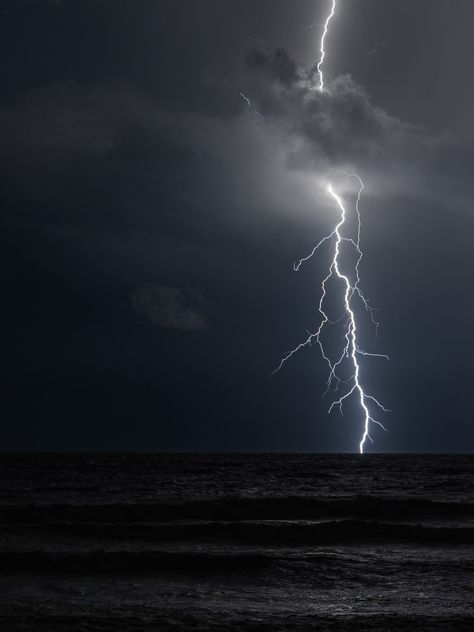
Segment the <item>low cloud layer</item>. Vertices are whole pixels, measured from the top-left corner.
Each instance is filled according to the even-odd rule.
[[[223,216],[237,195],[240,201],[256,201],[261,209],[291,205],[285,198],[295,172],[313,179],[339,176],[342,170],[356,170],[371,182],[366,194],[390,193],[453,199],[453,191],[471,194],[471,179],[465,177],[466,165],[474,161],[474,144],[470,138],[459,138],[447,133],[432,134],[420,127],[402,121],[374,104],[365,90],[347,74],[327,83],[328,91],[319,93],[314,68],[301,67],[283,48],[271,49],[255,42],[232,68],[215,80],[235,95],[235,102],[242,106],[239,114],[231,116],[208,116],[191,112],[171,113],[161,109],[155,100],[130,83],[79,84],[74,82],[52,82],[21,96],[14,106],[0,106],[0,139],[4,148],[3,166],[10,177],[9,187],[15,186],[35,199],[68,196],[69,213],[77,204],[70,201],[70,191],[83,186],[77,179],[77,172],[87,172],[86,187],[108,185],[113,178],[141,179],[143,189],[152,185],[157,172],[161,175],[161,187],[176,199],[184,196],[199,201],[211,197]],[[240,99],[240,90],[248,95],[262,119]],[[124,201],[122,194],[111,212],[116,220]],[[78,212],[87,215],[87,201]],[[248,166],[246,181],[242,184],[242,175]],[[133,198],[138,199],[141,192],[133,190]],[[271,177],[277,185],[265,185]],[[304,200],[297,200],[296,207],[304,205]],[[179,168],[183,174],[181,179],[176,176]],[[166,183],[167,170],[172,174]]]

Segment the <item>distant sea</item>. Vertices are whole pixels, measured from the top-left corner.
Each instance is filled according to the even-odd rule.
[[[7,631],[155,631],[392,630],[399,632],[417,630],[474,631],[474,456],[422,455],[222,455],[82,454],[16,455],[0,455],[0,629]]]

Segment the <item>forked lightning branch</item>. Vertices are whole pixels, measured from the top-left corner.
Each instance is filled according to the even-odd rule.
[[[389,412],[373,395],[367,393],[362,384],[360,370],[360,359],[367,356],[388,359],[386,355],[370,353],[362,348],[359,343],[356,311],[358,307],[368,314],[373,324],[377,327],[373,312],[360,287],[360,278],[359,269],[363,254],[360,241],[361,235],[361,219],[359,205],[364,186],[360,177],[355,174],[346,175],[357,179],[359,186],[355,207],[357,230],[355,238],[346,237],[343,231],[348,215],[345,204],[332,185],[328,183],[327,192],[340,213],[338,223],[330,234],[322,239],[313,249],[310,254],[294,264],[295,271],[312,258],[322,245],[327,242],[331,243],[333,255],[326,275],[321,284],[321,295],[319,303],[320,324],[317,329],[295,348],[284,355],[274,373],[278,372],[289,359],[302,349],[316,342],[329,369],[329,376],[327,381],[325,394],[334,391],[342,394],[329,406],[329,413],[337,407],[342,415],[344,403],[352,397],[356,399],[360,412],[362,423],[359,451],[363,454],[367,440],[372,441],[371,432],[372,427],[377,426],[386,431],[384,426],[375,416],[375,411],[384,413]],[[333,358],[324,345],[322,334],[328,328],[340,322],[344,322],[343,349],[341,354]],[[331,320],[327,314],[328,284],[331,279],[339,280],[337,287],[342,287],[343,314],[336,320]],[[332,0],[330,11],[324,23],[320,46],[320,56],[317,68],[319,79],[318,91],[325,91],[323,68],[326,54],[325,45],[330,23],[336,11],[336,0]],[[354,249],[355,262],[350,271],[345,271],[341,259],[341,249],[344,244]],[[347,365],[349,365],[349,376],[347,376]]]

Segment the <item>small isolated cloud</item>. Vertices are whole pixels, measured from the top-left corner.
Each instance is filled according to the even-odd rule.
[[[130,299],[136,314],[141,322],[147,322],[159,327],[181,331],[195,331],[204,329],[207,325],[205,316],[193,307],[189,306],[189,302],[181,291],[175,287],[156,285],[146,285],[131,291]],[[195,296],[195,301],[202,302],[199,296]]]

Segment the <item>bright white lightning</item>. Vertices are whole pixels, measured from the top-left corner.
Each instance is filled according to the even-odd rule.
[[[319,89],[322,93],[324,89],[324,80],[322,68],[324,63],[325,55],[325,41],[328,31],[330,22],[334,15],[336,6],[336,0],[332,0],[331,10],[325,22],[320,44],[320,57],[319,61],[317,65],[317,70],[319,74],[320,82]]]
[[[324,395],[344,389],[343,394],[329,406],[329,413],[337,406],[343,415],[343,403],[352,396],[357,398],[363,418],[363,428],[359,443],[359,452],[363,453],[367,440],[373,442],[370,433],[372,424],[386,430],[385,426],[373,416],[373,408],[385,413],[389,412],[376,398],[366,392],[361,382],[360,367],[360,357],[388,358],[385,354],[371,353],[360,347],[356,315],[356,307],[362,308],[368,313],[377,333],[378,324],[374,317],[374,312],[360,287],[360,265],[363,258],[361,247],[361,218],[359,206],[364,185],[360,177],[353,173],[344,172],[346,176],[354,178],[358,181],[359,185],[355,203],[356,228],[354,237],[346,237],[347,227],[346,223],[347,213],[343,200],[329,183],[327,187],[328,193],[339,209],[340,219],[331,233],[322,239],[318,243],[307,256],[294,263],[294,270],[298,271],[302,265],[311,259],[322,245],[333,241],[333,254],[328,271],[321,284],[321,293],[318,309],[321,319],[319,326],[314,333],[309,332],[306,340],[284,355],[273,374],[278,372],[288,360],[300,350],[317,342],[321,353],[329,368],[329,374]],[[343,283],[343,314],[335,320],[331,320],[326,310],[326,300],[328,299],[327,284],[332,278]],[[345,341],[342,352],[334,359],[324,346],[322,336],[326,329],[343,322],[343,337]],[[326,18],[320,42],[320,57],[317,66],[319,77],[319,91],[323,93],[325,89],[323,69],[326,55],[325,45],[330,23],[335,14],[337,0],[331,0],[330,11]],[[345,272],[340,258],[342,245],[352,248],[355,260],[349,272]],[[244,93],[239,93],[249,108],[255,111],[250,100]],[[320,25],[316,22],[302,29],[308,30]]]
[[[366,352],[359,345],[354,302],[359,300],[364,308],[369,312],[373,323],[377,324],[373,316],[373,311],[360,288],[359,268],[363,255],[360,245],[360,229],[361,225],[359,204],[364,185],[361,179],[356,174],[347,174],[356,178],[360,185],[355,206],[357,221],[357,235],[355,239],[343,236],[340,231],[346,222],[347,214],[343,201],[329,183],[327,191],[337,205],[341,213],[339,221],[332,232],[321,240],[308,255],[294,264],[294,270],[298,271],[303,263],[308,261],[324,243],[334,240],[333,256],[327,274],[321,283],[321,296],[318,309],[322,319],[317,330],[309,335],[307,339],[285,355],[274,372],[278,372],[287,361],[298,351],[316,341],[319,346],[322,356],[329,366],[329,373],[325,394],[329,392],[334,384],[336,391],[342,383],[347,385],[347,391],[329,407],[329,414],[337,405],[342,413],[343,402],[353,394],[357,395],[363,415],[363,431],[359,444],[359,450],[362,454],[368,438],[371,442],[370,425],[374,424],[386,430],[382,423],[375,419],[371,412],[372,404],[384,412],[390,412],[377,399],[365,392],[360,380],[359,356],[368,356],[389,359],[386,355]],[[337,278],[344,283],[344,314],[336,321],[331,321],[326,312],[324,305],[327,294],[326,285],[331,278]],[[333,325],[345,319],[345,344],[341,355],[334,360],[330,358],[324,347],[321,337],[326,327]],[[342,270],[342,265],[340,261],[341,247],[345,242],[355,249],[357,257],[353,270],[354,281]],[[343,379],[338,374],[346,360],[351,365],[351,374],[349,379]]]

